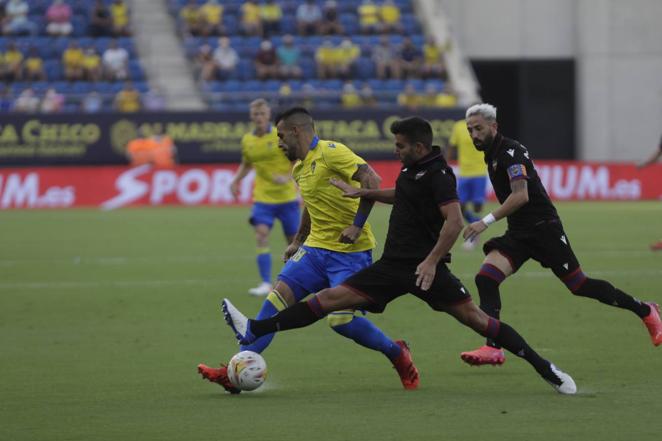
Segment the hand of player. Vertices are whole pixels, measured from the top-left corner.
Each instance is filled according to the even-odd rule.
[[[230,185],[230,190],[232,195],[234,199],[238,199],[239,195],[239,182],[235,181],[232,181]]]
[[[272,179],[273,183],[281,185],[287,183],[290,179],[291,178],[287,175],[274,175]]]
[[[487,225],[481,220],[469,224],[465,229],[463,233],[463,238],[467,241],[473,241],[479,234],[487,229]]]
[[[334,177],[329,179],[329,183],[343,191],[343,196],[350,198],[357,198],[361,197],[361,188],[356,188],[341,180]]]
[[[342,243],[350,244],[355,243],[361,234],[362,228],[354,225],[350,225],[343,230],[338,240]]]
[[[432,262],[426,259],[418,265],[415,273],[417,277],[416,282],[416,286],[421,288],[422,290],[427,291],[431,286],[436,274],[436,264]]]
[[[283,262],[287,262],[298,250],[300,248],[300,244],[292,243],[287,246],[282,256]]]

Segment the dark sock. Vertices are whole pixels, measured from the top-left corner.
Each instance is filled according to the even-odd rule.
[[[275,332],[304,327],[309,325],[317,321],[325,316],[316,297],[312,297],[311,299],[305,302],[300,302],[280,312],[273,317],[262,320],[249,320],[249,328],[255,337],[259,337],[265,335]]]
[[[500,318],[501,302],[500,298],[499,285],[506,278],[505,274],[492,264],[484,264],[475,278],[475,282],[478,289],[480,300],[480,308],[491,317],[498,319]],[[487,345],[497,348],[501,347],[493,339],[487,338]]]
[[[549,362],[537,354],[527,343],[521,335],[506,323],[490,318],[488,323],[488,327],[485,333],[486,337],[494,339],[495,342],[512,353],[529,362],[539,374],[545,378],[558,384],[558,377],[552,373]]]
[[[646,304],[616,288],[608,282],[603,280],[588,278],[584,276],[583,283],[580,276],[574,274],[573,278],[564,281],[575,295],[591,298],[595,299],[604,304],[628,310],[633,312],[641,318],[646,317],[650,312],[650,307]],[[578,287],[571,286],[572,281],[579,278],[579,282]]]

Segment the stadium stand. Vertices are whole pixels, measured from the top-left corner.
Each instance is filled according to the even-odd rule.
[[[46,99],[46,105],[38,106],[39,110],[46,112],[107,111],[114,109],[116,95],[126,87],[125,81],[129,81],[138,93],[147,93],[149,88],[130,34],[128,6],[121,0],[10,0],[0,3],[0,9],[5,15],[3,35],[0,39],[0,67],[5,83],[2,92],[2,111],[11,110],[21,111],[21,106],[12,105],[20,97],[31,96],[30,101]],[[16,28],[10,28],[12,9],[27,12],[21,19],[30,25]],[[83,106],[89,94],[97,101],[97,105]],[[53,106],[51,97],[58,95],[62,96],[61,105]],[[117,46],[112,55],[106,51],[113,45]],[[112,64],[116,67],[114,74],[110,75],[109,68]],[[54,5],[61,9],[53,14],[50,8]],[[48,26],[54,20],[59,20],[59,26]],[[68,19],[71,24],[70,30],[65,24]],[[75,49],[65,55],[70,46]]]
[[[386,0],[382,2],[367,0],[345,0],[341,2],[314,0],[304,2],[290,1],[251,2],[250,13],[255,14],[255,6],[279,7],[282,12],[278,25],[278,32],[264,36],[278,52],[289,40],[298,51],[290,51],[287,56],[295,58],[299,68],[294,74],[263,75],[263,80],[259,80],[255,59],[264,40],[253,28],[248,31],[241,29],[246,2],[231,0],[220,2],[213,0],[170,0],[170,10],[178,24],[186,54],[193,62],[202,92],[209,106],[216,110],[244,110],[249,101],[262,96],[278,104],[303,102],[315,95],[314,106],[320,108],[343,106],[354,107],[365,105],[383,107],[398,105],[398,96],[407,86],[419,95],[416,106],[455,106],[453,99],[428,99],[432,91],[452,96],[445,73],[443,47],[429,48],[430,38],[426,39],[410,0]],[[227,37],[236,56],[229,55],[226,59],[238,58],[237,62],[220,70],[214,54],[219,45],[219,37]],[[385,37],[393,52],[389,63],[395,63],[393,69],[377,69],[375,49]],[[299,8],[316,8],[320,14],[319,27],[312,22],[303,28],[298,25]],[[205,14],[201,11],[210,7],[216,8],[216,18],[221,24],[213,27],[205,26]],[[343,34],[338,34],[338,28],[322,25],[329,10],[333,10],[331,18],[336,15]],[[366,100],[344,96],[343,90],[348,93],[355,90],[357,97],[370,96]],[[374,22],[374,10],[379,18],[383,7],[385,20]],[[216,29],[217,32],[200,32],[199,29]],[[363,26],[366,20],[370,20],[369,26]],[[338,64],[348,63],[339,69]],[[328,35],[320,34],[328,29]]]

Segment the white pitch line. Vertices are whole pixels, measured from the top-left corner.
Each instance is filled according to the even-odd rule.
[[[181,280],[147,280],[125,281],[112,280],[108,281],[52,281],[36,282],[32,281],[0,282],[0,290],[61,289],[77,289],[105,287],[117,287],[122,288],[176,286],[221,286],[226,283],[226,279],[183,279]],[[662,276],[662,269],[646,268],[648,269],[624,270],[594,270],[586,272],[588,276],[609,277],[630,277],[653,276]],[[514,278],[556,278],[551,271],[525,271],[515,274]],[[475,273],[459,273],[455,275],[463,280],[470,280],[475,277]]]

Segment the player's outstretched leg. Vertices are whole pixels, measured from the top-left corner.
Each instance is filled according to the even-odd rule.
[[[513,328],[497,319],[490,317],[472,302],[468,302],[448,308],[448,312],[462,323],[470,327],[483,336],[494,339],[500,345],[512,353],[529,362],[539,374],[545,380],[558,392],[562,394],[575,394],[577,390],[576,384],[571,376],[557,368],[554,364],[539,356]]]
[[[662,344],[662,322],[659,315],[659,308],[657,304],[649,302],[643,302],[626,293],[615,287],[610,283],[604,280],[589,278],[578,268],[577,270],[568,275],[561,278],[561,279],[572,293],[578,296],[586,297],[595,299],[604,304],[615,307],[628,310],[636,314],[642,320],[648,331],[652,342],[656,346]]]
[[[393,341],[380,329],[364,317],[357,317],[353,310],[331,312],[327,317],[327,321],[334,331],[364,347],[381,352],[390,360],[398,373],[402,384],[405,389],[417,389],[419,382],[418,371],[414,364],[407,344],[403,340]]]
[[[500,315],[501,305],[499,286],[505,279],[506,275],[498,268],[494,265],[488,263],[484,263],[475,278],[475,282],[478,289],[480,300],[480,309],[490,316],[498,319]],[[493,339],[487,338],[487,344],[475,350],[461,353],[461,359],[472,366],[491,365],[495,366],[502,365],[505,361],[505,353]]]

